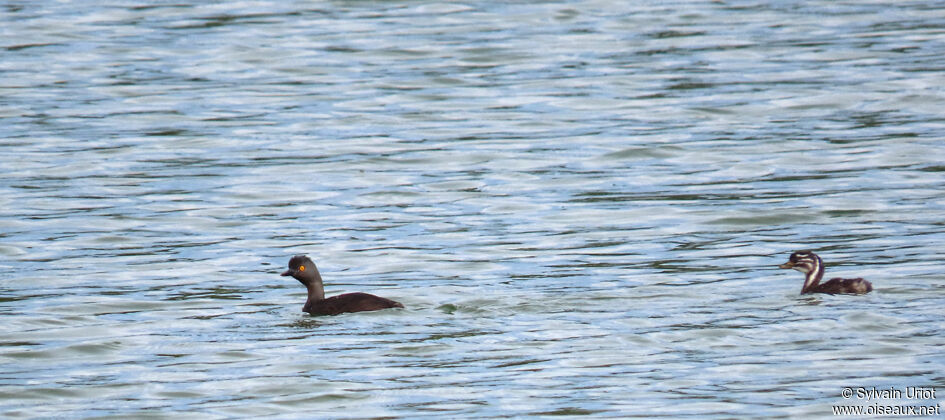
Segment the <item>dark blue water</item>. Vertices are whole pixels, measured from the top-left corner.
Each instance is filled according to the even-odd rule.
[[[266,417],[271,418],[487,417],[548,416],[742,418],[832,417],[832,406],[937,405],[940,399],[845,399],[843,389],[945,389],[943,369],[945,221],[945,8],[926,2],[867,3],[807,2],[569,2],[513,3],[346,2],[100,3],[11,3],[0,9],[0,362],[0,414],[8,418]],[[294,253],[310,254],[322,271],[328,295],[361,290],[401,301],[407,309],[324,317],[303,315],[304,288],[278,274]],[[802,274],[776,268],[796,249],[815,249],[827,262],[827,276],[866,277],[876,289],[866,296],[799,296]]]

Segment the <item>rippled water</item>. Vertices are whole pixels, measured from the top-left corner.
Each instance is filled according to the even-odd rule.
[[[832,406],[875,403],[841,396],[842,387],[944,387],[945,277],[942,273],[945,208],[945,8],[930,2],[545,2],[240,2],[135,4],[78,1],[6,3],[0,17],[0,414],[8,418],[190,416],[217,418],[596,416],[605,417],[830,417]],[[296,252],[315,258],[327,283],[327,294],[363,290],[401,301],[408,309],[325,317],[303,315],[304,288],[277,275]],[[817,249],[832,275],[868,277],[877,289],[867,296],[799,296],[802,274],[776,269],[794,249]],[[935,399],[885,401],[894,404],[939,404]]]

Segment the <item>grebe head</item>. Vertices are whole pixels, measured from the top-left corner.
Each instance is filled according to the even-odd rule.
[[[818,269],[821,265],[821,261],[820,257],[810,251],[805,250],[803,251],[798,251],[791,254],[789,261],[783,264],[779,265],[779,268],[784,269],[793,269],[801,272],[805,274],[808,274]]]
[[[793,269],[805,274],[805,281],[802,289],[802,293],[806,293],[817,286],[824,274],[822,261],[820,257],[808,250],[798,251],[791,254],[789,261],[783,264],[779,265],[779,268],[786,269]]]
[[[321,279],[317,269],[313,261],[307,255],[296,255],[291,258],[288,264],[288,270],[280,274],[283,276],[291,276],[307,286],[311,284],[316,280],[320,281]]]

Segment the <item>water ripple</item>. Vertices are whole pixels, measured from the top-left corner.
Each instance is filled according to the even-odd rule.
[[[1,14],[0,151],[0,310],[6,317],[0,332],[0,413],[9,418],[178,416],[300,418],[577,416],[730,418],[827,416],[833,405],[867,404],[840,397],[842,387],[942,387],[941,261],[943,168],[941,65],[944,9],[925,2],[873,3],[613,2],[465,3],[261,3],[112,5],[40,2],[6,6]],[[401,300],[408,309],[325,317],[303,316],[304,289],[277,274],[296,252],[314,256],[332,294],[362,290]],[[814,248],[825,258],[828,276],[867,277],[877,289],[867,296],[800,296],[801,275],[776,269],[792,250]]]

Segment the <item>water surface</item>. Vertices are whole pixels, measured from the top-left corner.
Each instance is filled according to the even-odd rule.
[[[550,416],[744,418],[829,417],[832,406],[874,403],[840,396],[843,387],[934,387],[945,393],[942,250],[945,207],[945,67],[945,9],[925,2],[629,2],[568,1],[525,3],[346,2],[100,3],[14,3],[0,12],[0,306],[0,413],[7,418],[263,417],[320,418]],[[330,294],[362,290],[401,301],[408,309],[325,317],[303,315],[304,288],[278,274],[297,252],[315,258]],[[802,275],[776,268],[794,249],[815,249],[827,262],[827,276],[868,277],[877,289],[867,296],[799,296]],[[937,404],[938,400],[891,400],[889,404]]]

